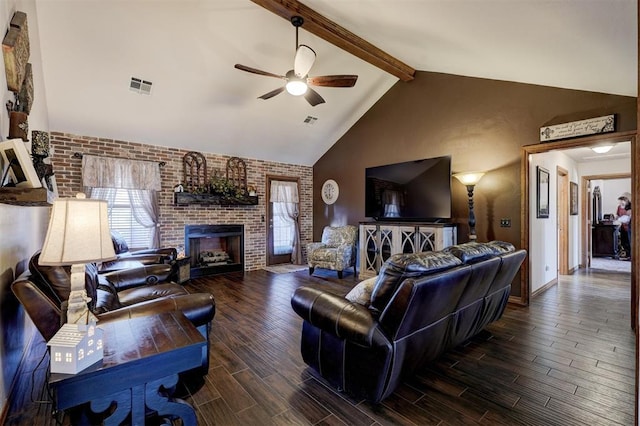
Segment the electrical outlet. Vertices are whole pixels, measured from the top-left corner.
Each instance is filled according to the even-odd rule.
[[[500,227],[511,227],[511,219],[509,218],[501,218],[500,221]]]

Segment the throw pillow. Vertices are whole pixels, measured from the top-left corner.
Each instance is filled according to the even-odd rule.
[[[344,298],[354,303],[357,303],[366,307],[369,307],[371,299],[371,295],[375,284],[378,277],[375,277],[364,280],[351,289]]]

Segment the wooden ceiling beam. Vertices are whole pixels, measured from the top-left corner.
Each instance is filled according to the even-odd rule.
[[[290,21],[292,16],[301,16],[304,20],[302,28],[355,56],[395,76],[404,81],[412,81],[415,74],[415,69],[390,55],[363,39],[334,22],[321,15],[317,12],[296,0],[250,0],[256,4]]]

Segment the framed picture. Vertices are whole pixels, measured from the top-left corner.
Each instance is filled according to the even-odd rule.
[[[577,215],[578,213],[578,184],[574,182],[570,182],[570,215]]]
[[[536,218],[549,218],[549,171],[537,165],[536,170]]]
[[[25,144],[21,139],[12,139],[6,141],[0,142],[0,154],[2,158],[2,174],[0,183],[0,187],[8,185],[7,176],[16,187],[27,188],[38,188],[43,187],[33,165],[31,157],[27,151]]]

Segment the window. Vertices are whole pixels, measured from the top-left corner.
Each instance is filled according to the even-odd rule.
[[[275,255],[291,254],[293,250],[293,246],[295,229],[295,221],[288,216],[287,212],[286,203],[282,202],[273,202],[273,245]]]
[[[94,188],[91,195],[92,198],[98,198],[107,200],[109,204],[109,224],[111,229],[116,230],[122,235],[130,249],[138,249],[149,248],[149,244],[153,228],[146,227],[140,224],[134,216],[133,207],[138,207],[142,206],[141,200],[137,197],[130,196],[128,189],[116,189]],[[143,208],[138,208],[138,214],[145,214]]]

